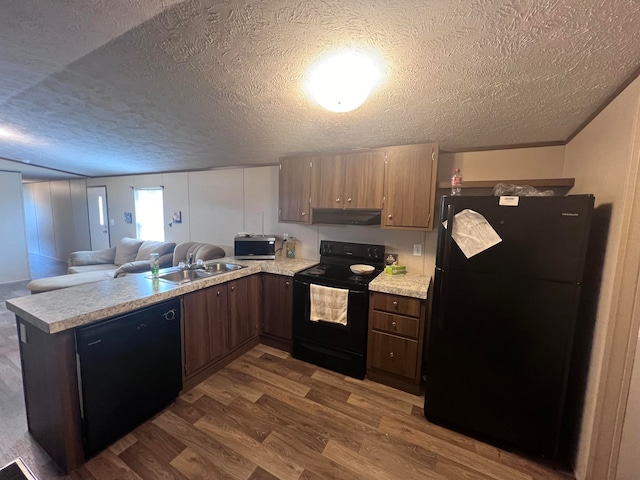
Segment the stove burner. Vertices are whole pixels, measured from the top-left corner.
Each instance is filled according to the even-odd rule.
[[[306,270],[303,272],[309,275],[323,275],[326,271],[326,267],[322,265],[317,265]]]
[[[305,278],[311,282],[321,282],[325,285],[333,287],[366,289],[368,285],[384,268],[384,246],[327,241],[322,240],[320,251],[321,255],[319,264],[295,274],[297,278]],[[353,273],[349,267],[354,264],[366,264],[374,267],[374,271],[365,275]]]

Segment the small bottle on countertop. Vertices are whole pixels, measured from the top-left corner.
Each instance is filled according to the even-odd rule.
[[[157,253],[151,253],[150,256],[150,268],[152,275],[153,278],[158,278],[159,274],[159,265],[160,267],[159,254]]]
[[[460,196],[462,192],[461,193],[462,187],[462,176],[460,173],[460,169],[456,168],[452,177],[451,178],[451,196]]]
[[[286,257],[289,258],[295,258],[295,251],[296,247],[295,238],[293,237],[289,237],[288,241],[286,243]]]
[[[287,242],[288,244],[289,235],[285,233],[284,235],[283,233],[283,238],[281,246],[277,253],[278,257],[282,259],[286,258]]]

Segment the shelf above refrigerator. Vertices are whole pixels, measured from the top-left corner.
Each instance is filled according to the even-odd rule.
[[[485,180],[471,181],[464,179],[462,186],[463,189],[476,188],[493,188],[496,184],[501,183],[520,185],[529,185],[536,188],[554,188],[552,187],[572,188],[575,183],[575,178],[554,178],[550,179],[535,179],[513,180]],[[439,189],[450,189],[451,187],[450,181],[445,181],[443,182],[438,182],[437,187]]]

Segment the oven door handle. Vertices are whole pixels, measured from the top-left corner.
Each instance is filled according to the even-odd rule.
[[[338,287],[333,287],[327,286],[328,288],[336,288],[344,290],[348,290],[349,294],[366,294],[369,292],[366,290],[362,291],[358,290],[354,290],[346,288]],[[322,286],[326,286],[327,285],[323,285],[319,283],[310,282],[306,282],[301,280],[294,280],[295,282],[304,286],[308,286],[309,288],[312,283],[316,285]]]

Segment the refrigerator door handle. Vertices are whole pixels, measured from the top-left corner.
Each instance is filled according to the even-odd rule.
[[[444,253],[442,265],[442,269],[445,271],[449,270],[450,257],[451,253],[452,240],[453,220],[454,222],[455,209],[453,205],[447,205],[447,226],[445,230]]]
[[[444,326],[445,308],[445,304],[444,297],[446,290],[445,283],[447,283],[445,271],[441,270],[439,272],[440,278],[438,292],[438,297],[437,302],[438,306],[437,311],[437,330],[443,330]]]
[[[445,311],[449,280],[449,274],[448,276],[452,243],[452,234],[455,211],[454,205],[449,204],[447,207],[447,225],[444,244],[444,255],[442,265],[442,269],[440,273],[441,277],[439,292],[438,325],[438,329],[442,330],[444,326]]]

